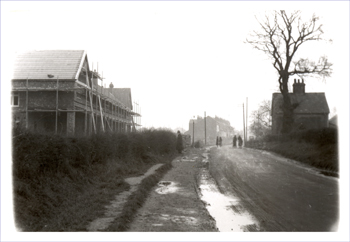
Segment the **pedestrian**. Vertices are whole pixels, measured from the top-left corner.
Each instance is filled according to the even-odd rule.
[[[219,144],[219,139],[217,135],[216,141],[216,145],[218,148]]]
[[[219,142],[220,148],[222,145],[222,139],[223,138],[219,137]]]
[[[238,137],[238,145],[240,149],[242,146],[243,141],[240,135]]]
[[[233,146],[235,149],[236,145],[237,139],[236,135],[234,135],[233,140]]]
[[[182,136],[179,130],[177,133],[177,139],[176,148],[179,153],[182,153],[183,147]]]

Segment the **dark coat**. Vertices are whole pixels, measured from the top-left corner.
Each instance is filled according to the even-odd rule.
[[[178,132],[176,146],[177,151],[180,153],[182,152],[183,148],[182,136],[180,132]]]
[[[237,139],[236,134],[233,138],[233,146],[236,146]]]
[[[243,141],[241,137],[242,136],[238,136],[238,145],[241,146],[242,146]]]

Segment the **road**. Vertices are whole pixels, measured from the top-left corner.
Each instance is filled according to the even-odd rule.
[[[338,184],[338,178],[328,177],[320,174],[314,169],[301,164],[267,152],[243,148],[241,149],[228,147],[212,148],[210,154],[209,170],[220,188],[221,192],[234,194],[241,199],[244,207],[258,220],[261,230],[266,231],[336,231],[339,213]]]

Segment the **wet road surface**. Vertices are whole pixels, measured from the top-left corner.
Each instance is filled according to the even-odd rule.
[[[210,174],[208,168],[209,160],[208,153],[209,149],[206,149],[206,152],[201,155],[206,158],[201,161],[207,165],[201,167],[198,173],[197,181],[197,185],[199,190],[199,195],[201,199],[204,203],[210,215],[212,216],[216,223],[216,226],[219,232],[237,232],[258,231],[260,230],[258,222],[242,205],[242,203],[240,199],[232,193],[223,193],[219,190],[216,182]]]
[[[209,162],[209,169],[211,174],[215,179],[222,193],[227,194],[233,194],[240,198],[244,207],[258,220],[260,226],[260,230],[267,231],[337,231],[339,203],[338,198],[338,179],[319,174],[315,169],[270,153],[262,151],[249,149],[240,149],[229,147],[211,148]]]

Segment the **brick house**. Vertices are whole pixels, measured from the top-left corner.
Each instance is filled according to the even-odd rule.
[[[205,125],[204,127],[205,123],[206,123],[206,136],[207,144],[215,144],[217,135],[218,136],[220,136],[224,139],[230,139],[233,135],[234,128],[230,126],[230,122],[224,119],[220,118],[216,116],[214,118],[209,116],[206,117],[206,122],[205,121],[204,123],[204,118],[198,116],[197,119],[191,119],[189,122],[189,131],[185,133],[191,136],[191,143],[193,140],[193,125],[194,127],[194,141],[202,141],[204,144],[205,138]]]
[[[294,130],[328,127],[328,116],[330,111],[328,105],[326,98],[325,93],[306,93],[304,80],[298,82],[294,79],[293,89],[293,93],[289,93],[292,105],[297,106],[294,110]],[[271,112],[272,120],[272,134],[278,134],[281,132],[282,126],[283,110],[282,112],[283,97],[281,93],[273,93],[272,100]]]
[[[99,84],[102,80],[101,76],[95,71],[90,70],[86,52],[82,50],[43,50],[26,52],[18,55],[15,60],[11,94],[12,118],[14,125],[22,127],[39,132],[48,133],[54,133],[66,135],[84,135],[101,132],[130,132],[134,124],[133,116],[139,115],[131,110],[133,109],[130,88],[114,88],[112,84],[108,89]]]

